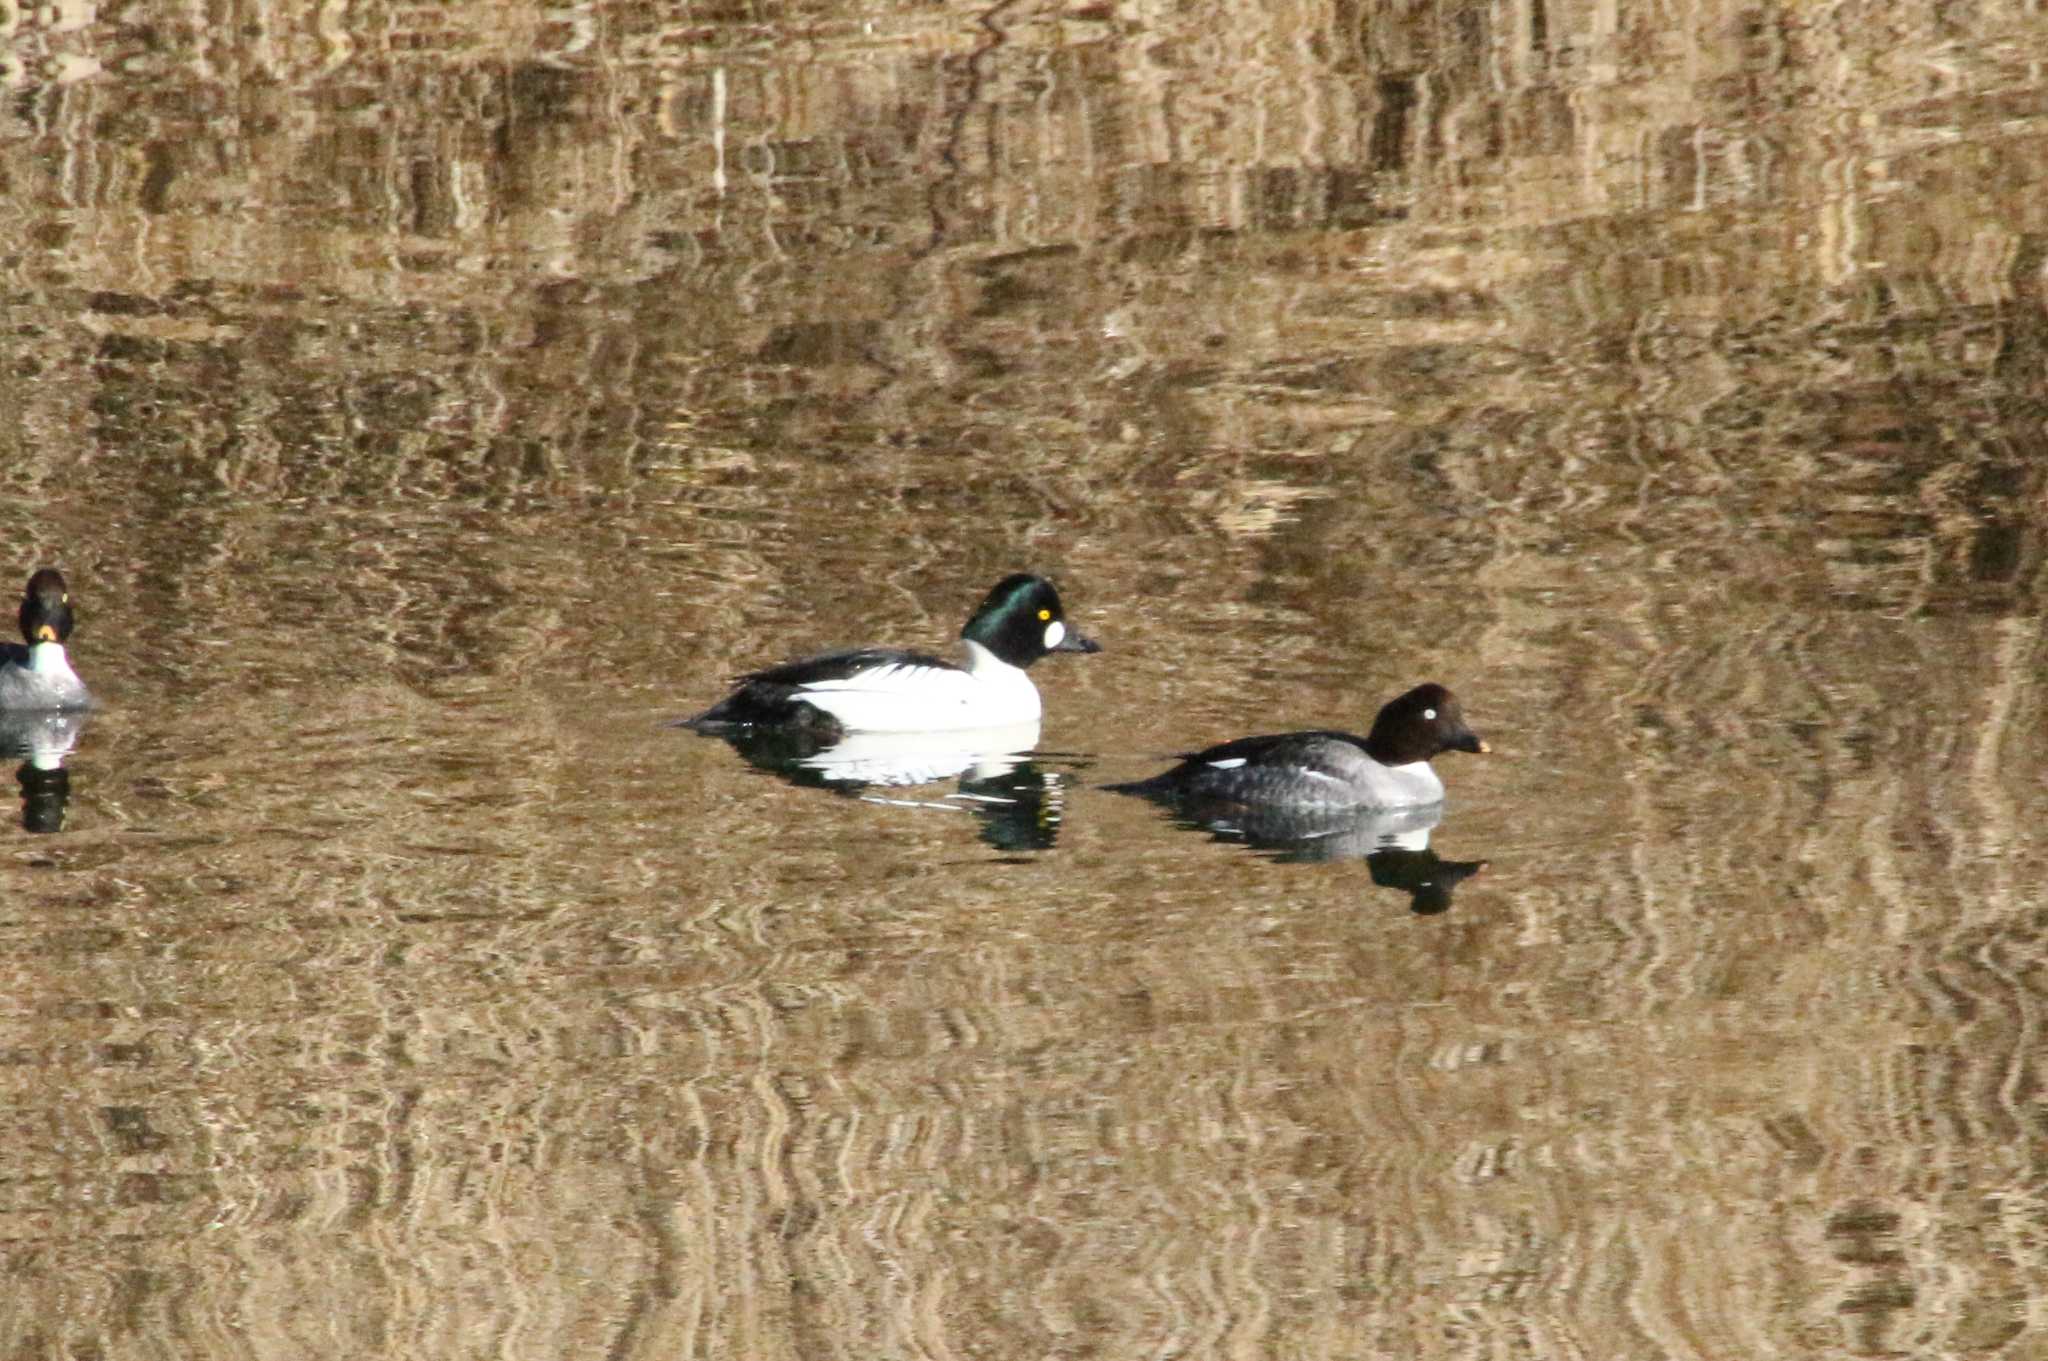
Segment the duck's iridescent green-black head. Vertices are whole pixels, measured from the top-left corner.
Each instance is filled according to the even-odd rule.
[[[1068,627],[1058,593],[1046,578],[1019,572],[1003,579],[990,592],[960,632],[963,639],[980,644],[1003,661],[1023,669],[1052,652],[1091,653],[1101,651],[1098,644]]]

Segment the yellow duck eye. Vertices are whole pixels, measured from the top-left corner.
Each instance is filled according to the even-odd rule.
[[[1042,621],[1047,621],[1052,618],[1050,609],[1041,609],[1038,613],[1038,618]]]

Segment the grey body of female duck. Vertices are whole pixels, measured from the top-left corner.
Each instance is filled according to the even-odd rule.
[[[1438,803],[1444,798],[1444,785],[1428,762],[1445,751],[1487,752],[1489,748],[1465,723],[1457,698],[1445,687],[1432,683],[1414,688],[1383,706],[1366,737],[1336,730],[1312,730],[1241,738],[1186,755],[1180,765],[1150,779],[1108,788],[1168,803],[1316,809],[1391,809]]]

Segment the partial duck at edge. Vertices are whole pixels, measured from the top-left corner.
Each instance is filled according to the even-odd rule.
[[[29,578],[17,616],[24,643],[0,645],[0,712],[17,713],[78,710],[91,707],[91,696],[71,666],[65,647],[76,622],[66,581],[59,570],[42,567]]]

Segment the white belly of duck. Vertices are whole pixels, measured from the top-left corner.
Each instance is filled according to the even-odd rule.
[[[905,732],[998,727],[1038,721],[1043,710],[1037,690],[1023,670],[1003,662],[977,643],[966,642],[968,665],[965,669],[907,664],[871,667],[846,678],[815,681],[804,685],[795,697],[832,717],[851,732]]]
[[[82,709],[90,706],[90,695],[69,664],[65,649],[61,643],[41,642],[26,648],[14,647],[6,661],[0,664],[0,710],[16,711]]]

